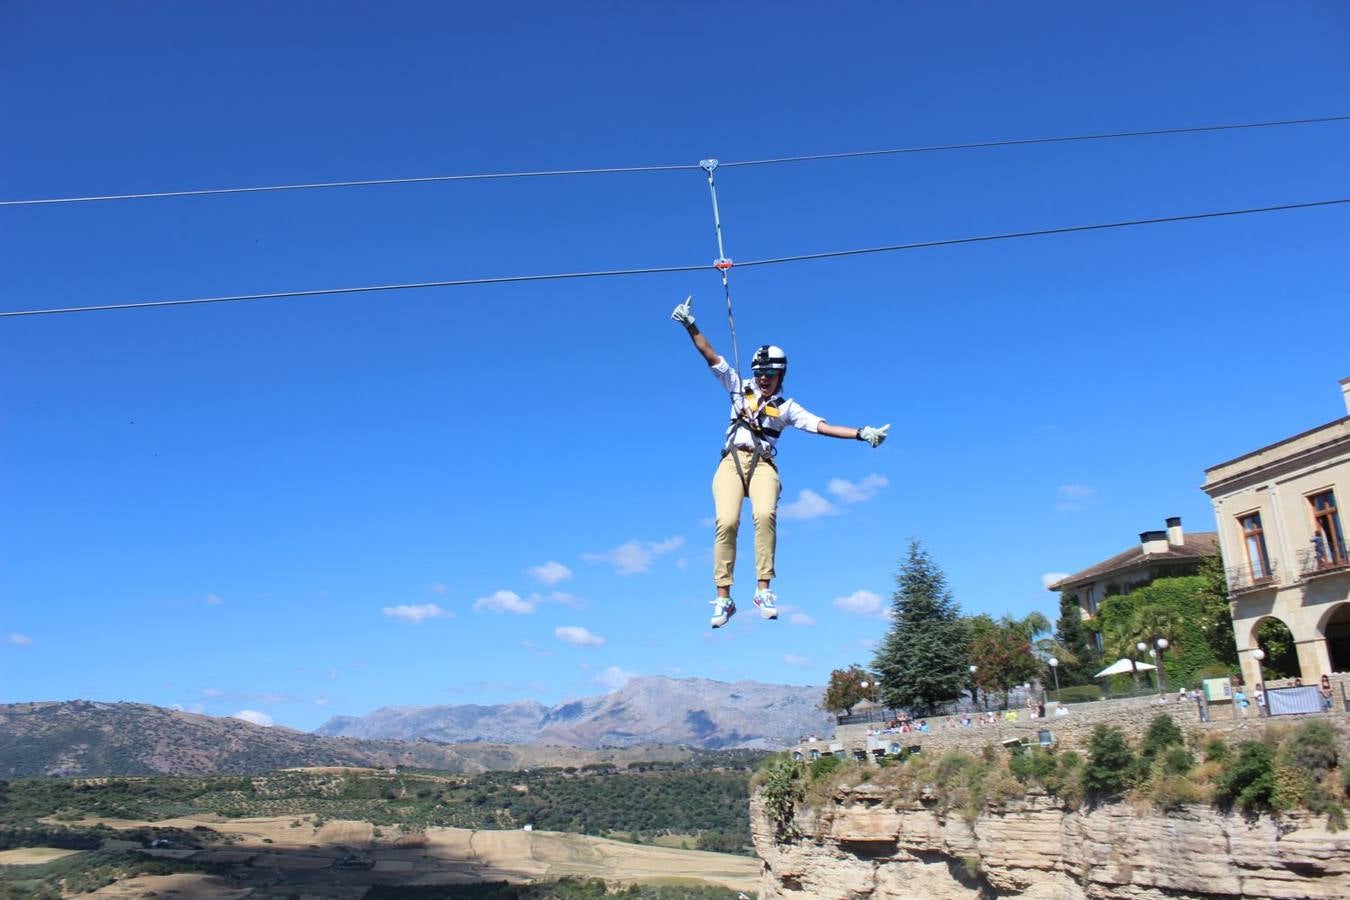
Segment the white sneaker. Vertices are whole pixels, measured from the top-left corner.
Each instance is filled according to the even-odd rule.
[[[778,611],[776,605],[776,596],[770,589],[760,589],[756,591],[753,599],[755,604],[759,609],[760,614],[763,619],[770,620],[776,619],[778,615]]]
[[[736,609],[734,602],[730,597],[720,597],[710,601],[714,608],[714,612],[710,621],[712,629],[718,628],[726,624],[735,613]]]

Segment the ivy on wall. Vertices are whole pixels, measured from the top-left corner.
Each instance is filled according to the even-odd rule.
[[[1233,666],[1237,649],[1230,644],[1231,653],[1222,652],[1221,640],[1226,636],[1231,643],[1231,619],[1226,633],[1216,615],[1213,580],[1201,575],[1158,579],[1129,593],[1109,597],[1099,607],[1099,620],[1102,634],[1117,636],[1118,651],[1132,650],[1134,642],[1143,641],[1152,646],[1158,636],[1166,637],[1170,645],[1164,653],[1164,668],[1169,688],[1188,683],[1199,670]],[[1226,601],[1222,617],[1227,618]]]

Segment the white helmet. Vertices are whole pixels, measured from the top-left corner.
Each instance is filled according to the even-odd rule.
[[[777,374],[785,378],[787,366],[787,357],[783,349],[774,345],[762,345],[756,351],[752,359],[751,366],[752,374],[756,376],[763,374]]]

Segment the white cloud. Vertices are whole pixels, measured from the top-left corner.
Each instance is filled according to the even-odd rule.
[[[220,605],[223,601],[221,597],[214,593],[208,593],[204,599],[204,603],[208,605]]]
[[[792,612],[788,618],[788,623],[796,625],[811,626],[816,624],[815,620],[807,614],[796,612]]]
[[[336,680],[339,676],[339,670],[336,668],[332,668],[326,673],[326,678],[331,681]]]
[[[1051,585],[1067,577],[1072,573],[1056,572],[1048,572],[1041,575],[1041,580],[1044,587],[1048,589]]]
[[[322,708],[327,706],[331,700],[325,696],[319,696],[314,698],[313,702],[315,706]]]
[[[499,590],[489,596],[478,598],[472,607],[477,611],[488,611],[496,613],[508,612],[521,615],[532,614],[535,610],[535,605],[509,590]]]
[[[437,582],[428,586],[428,591],[438,596],[445,595],[449,590],[448,586],[443,583]]]
[[[887,615],[882,597],[865,590],[859,590],[849,595],[837,598],[832,601],[835,608],[848,613],[877,618],[883,618]]]
[[[528,600],[536,605],[547,602],[552,602],[571,607],[579,607],[582,605],[574,595],[564,592],[555,591],[546,595],[532,594]]]
[[[811,665],[811,661],[808,657],[792,654],[788,654],[783,657],[783,662],[789,665],[797,667],[806,667]]]
[[[1057,511],[1070,512],[1079,511],[1094,501],[1096,497],[1096,490],[1088,486],[1077,484],[1066,484],[1058,487],[1056,491],[1056,507]]]
[[[25,634],[15,632],[11,632],[8,636],[8,643],[18,646],[29,646],[33,644],[33,639],[29,636]]]
[[[780,506],[778,512],[779,517],[785,519],[807,520],[819,517],[838,514],[838,510],[829,500],[810,490],[805,489],[800,492],[797,500]]]
[[[203,696],[214,698],[222,697],[224,695],[224,691],[213,688],[206,688],[201,691]]]
[[[832,479],[828,484],[828,491],[844,503],[860,503],[869,500],[882,488],[888,486],[889,482],[885,476],[873,473],[868,475],[856,484],[843,479]]]
[[[567,643],[579,646],[599,646],[605,643],[605,639],[580,626],[560,626],[555,629],[554,633],[557,638]]]
[[[646,572],[655,558],[680,548],[684,543],[683,536],[675,536],[659,542],[631,540],[611,550],[600,553],[584,553],[583,560],[593,563],[607,562],[614,565],[620,574],[636,574]]]
[[[555,561],[549,561],[541,565],[531,567],[527,570],[535,579],[544,584],[551,586],[571,578],[573,574],[571,570],[563,564]]]
[[[636,677],[638,673],[625,670],[617,666],[609,666],[594,677],[594,681],[612,691],[622,688],[627,682]]]
[[[389,617],[401,619],[416,624],[430,618],[448,618],[453,617],[453,613],[443,609],[437,604],[433,603],[415,605],[403,605],[382,608],[383,614]]]
[[[552,592],[546,595],[535,593],[523,598],[513,591],[502,589],[489,596],[477,599],[472,607],[477,611],[487,611],[495,613],[511,613],[521,615],[533,614],[542,603],[556,603],[574,608],[580,605],[575,596],[564,592]]]
[[[230,717],[242,720],[257,725],[265,727],[269,727],[274,724],[274,720],[268,715],[260,711],[245,709],[232,714]]]

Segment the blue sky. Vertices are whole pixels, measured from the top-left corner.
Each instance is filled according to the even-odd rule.
[[[1336,382],[1346,375],[1347,209],[1334,208],[732,271],[741,350],[772,340],[791,355],[790,394],[833,423],[893,425],[881,450],[794,432],[780,445],[784,489],[777,588],[788,613],[772,624],[744,612],[718,633],[709,631],[711,483],[727,401],[668,312],[686,293],[715,347],[731,350],[714,272],[6,319],[0,331],[0,701],[82,698],[152,702],[223,715],[249,710],[299,729],[385,705],[557,700],[608,689],[634,673],[822,684],[831,668],[867,660],[908,539],[926,543],[968,613],[1056,612],[1041,577],[1089,566],[1178,514],[1193,531],[1215,527],[1201,484],[1205,467],[1344,414]],[[0,199],[497,171],[657,164],[1332,115],[1350,113],[1350,12],[1343,3],[858,4],[822,15],[818,4],[219,4],[0,3]],[[709,263],[716,254],[706,184],[699,171],[0,208],[3,310],[542,272]],[[722,170],[718,180],[728,255],[740,259],[1349,196],[1350,123]],[[752,591],[749,529],[745,529],[737,597]]]

